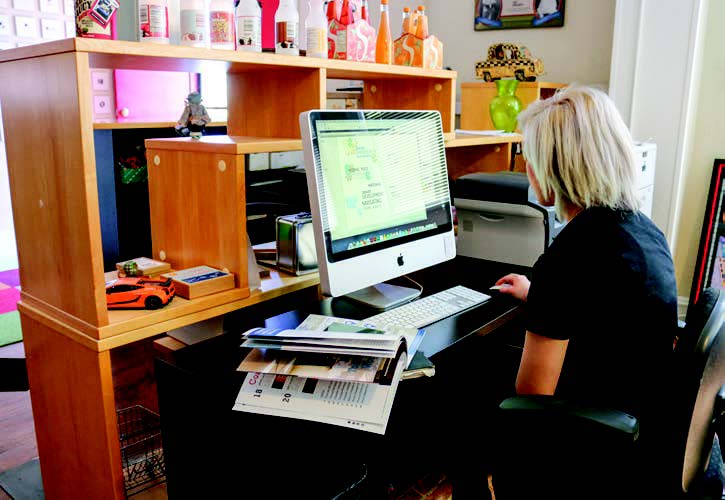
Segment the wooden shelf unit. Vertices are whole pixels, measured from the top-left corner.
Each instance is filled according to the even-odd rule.
[[[327,78],[364,80],[363,101],[367,109],[435,109],[441,112],[452,172],[506,167],[510,158],[510,139],[495,141],[489,138],[454,137],[456,72],[311,58],[78,38],[0,51],[0,89],[22,290],[19,304],[45,495],[50,498],[125,498],[110,350],[177,328],[299,290],[318,290],[317,274],[298,277],[274,275],[250,294],[246,282],[246,246],[241,244],[244,239],[244,169],[238,158],[247,153],[301,149],[298,113],[309,109],[325,107]],[[153,159],[157,154],[164,165],[175,154],[211,156],[211,168],[192,177],[204,187],[180,202],[176,193],[184,194],[183,160],[176,165],[175,179],[152,216],[170,239],[185,221],[184,214],[160,215],[171,207],[198,210],[196,221],[212,213],[220,219],[217,231],[236,229],[220,242],[201,232],[165,248],[154,247],[154,259],[164,249],[174,267],[203,259],[208,265],[233,253],[230,263],[238,279],[236,289],[189,301],[178,298],[159,311],[107,311],[105,300],[105,284],[94,144],[90,68],[202,72],[212,68],[226,70],[229,102],[228,136],[197,141],[177,139],[153,141],[150,162],[153,183]],[[220,173],[233,174],[234,181],[221,186]],[[236,207],[230,216],[221,208]]]
[[[460,128],[466,130],[490,130],[495,128],[491,120],[488,106],[497,93],[496,82],[462,82],[461,87],[461,107]],[[536,81],[532,82],[519,82],[517,87],[516,94],[521,100],[524,109],[532,102],[539,99],[544,99],[554,94],[557,89],[567,86],[563,83],[558,83]]]

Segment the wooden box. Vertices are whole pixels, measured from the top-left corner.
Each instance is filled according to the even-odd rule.
[[[236,287],[245,291],[245,296],[249,296],[247,254],[245,176],[245,152],[239,142],[224,136],[212,136],[200,140],[182,139],[150,139],[146,141],[149,178],[150,217],[153,258],[170,263],[173,269],[186,269],[202,265],[225,270],[236,277]]]
[[[375,62],[376,30],[366,21],[361,19],[350,25],[344,25],[334,19],[329,22],[328,35],[328,59],[338,59],[369,62]]]
[[[208,266],[198,266],[192,268],[169,272],[162,274],[162,277],[167,277],[172,279],[174,283],[176,294],[187,299],[193,299],[198,297],[215,293],[234,288],[234,275]]]
[[[443,43],[433,35],[426,38],[422,39],[410,33],[406,33],[394,41],[394,64],[404,66],[412,66],[433,69],[441,69],[443,57]]]
[[[120,278],[124,272],[123,268],[125,263],[131,261],[135,262],[140,273],[145,276],[153,277],[168,271],[172,269],[169,263],[155,260],[145,257],[140,257],[121,262],[115,264]]]

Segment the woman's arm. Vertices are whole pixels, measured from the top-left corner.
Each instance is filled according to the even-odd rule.
[[[569,340],[557,340],[535,334],[527,330],[524,344],[524,348],[518,372],[516,383],[516,392],[520,395],[530,394],[553,395],[557,385],[563,364]]]

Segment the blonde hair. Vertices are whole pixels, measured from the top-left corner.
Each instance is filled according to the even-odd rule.
[[[553,97],[531,103],[518,117],[519,126],[523,134],[523,152],[532,169],[544,197],[553,200],[558,217],[562,219],[567,202],[582,209],[597,206],[637,211],[640,204],[635,193],[635,158],[631,136],[612,100],[602,91],[592,87],[573,85],[559,90]]]

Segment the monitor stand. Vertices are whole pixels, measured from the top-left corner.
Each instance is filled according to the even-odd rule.
[[[416,298],[421,294],[421,290],[384,283],[380,283],[345,295],[346,298],[363,304],[379,310],[384,310],[389,309],[410,301]]]

